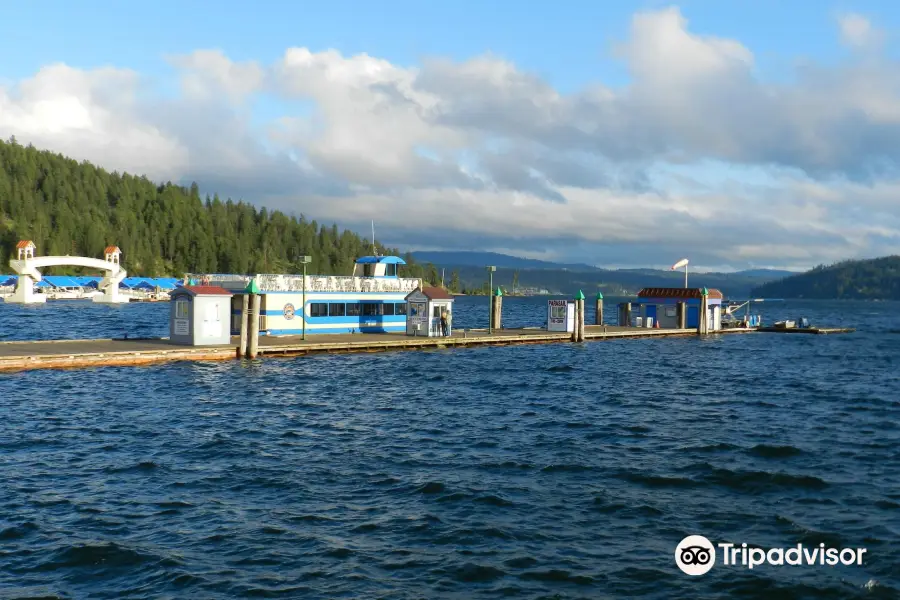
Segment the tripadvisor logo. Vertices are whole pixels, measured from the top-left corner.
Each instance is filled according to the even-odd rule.
[[[731,543],[719,543],[714,546],[705,536],[691,535],[683,539],[675,548],[675,562],[684,573],[693,576],[703,575],[712,569],[716,562],[717,557],[716,546],[721,550],[722,566],[743,566],[749,569],[766,564],[776,566],[815,566],[835,566],[839,563],[845,565],[862,565],[863,555],[868,551],[864,548],[826,548],[824,543],[809,548],[798,543],[795,547],[766,549],[750,547],[745,543],[738,545]]]

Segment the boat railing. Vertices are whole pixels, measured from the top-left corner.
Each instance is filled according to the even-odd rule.
[[[421,284],[418,278],[394,278],[306,275],[306,292],[345,292],[352,293],[375,292],[412,292]],[[202,281],[232,289],[244,288],[254,277],[261,291],[284,291],[301,292],[304,288],[303,275],[260,274],[253,276],[213,274],[195,276]]]

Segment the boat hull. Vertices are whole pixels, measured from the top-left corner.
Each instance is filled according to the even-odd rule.
[[[260,292],[260,335],[297,335],[303,333],[304,323],[307,334],[375,333],[404,333],[406,329],[406,307],[405,298],[409,292],[307,292],[305,307],[303,293],[292,292]],[[241,323],[242,295],[235,295],[232,300],[232,334],[240,334]]]

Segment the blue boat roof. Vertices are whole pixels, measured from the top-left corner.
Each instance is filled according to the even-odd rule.
[[[102,276],[63,276],[45,275],[40,282],[36,283],[37,287],[43,288],[50,287],[79,287],[94,286],[102,280]],[[127,277],[120,283],[120,287],[135,289],[136,288],[152,289],[158,286],[164,290],[172,290],[181,285],[181,279],[167,277],[161,278],[137,277]],[[18,279],[17,275],[0,275],[0,287],[16,285]]]
[[[357,259],[356,264],[371,264],[380,263],[385,264],[406,265],[407,263],[401,258],[394,256],[365,256]]]
[[[57,287],[81,287],[82,283],[78,281],[73,277],[69,276],[44,276],[43,280],[47,282],[50,286]]]

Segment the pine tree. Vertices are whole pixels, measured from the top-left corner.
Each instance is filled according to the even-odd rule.
[[[227,199],[223,201],[216,193],[203,199],[196,181],[187,187],[150,182],[146,177],[106,171],[87,162],[79,162],[56,154],[21,145],[12,137],[8,142],[0,142],[0,254],[13,258],[17,240],[33,239],[39,255],[71,254],[100,257],[105,246],[116,243],[123,251],[123,264],[130,275],[182,277],[185,272],[217,272],[245,274],[255,272],[301,272],[296,256],[307,255],[314,257],[308,273],[349,275],[356,257],[372,252],[370,238],[305,219]],[[422,278],[426,271],[407,254],[400,276]],[[56,267],[46,273],[71,274],[82,272],[78,267]],[[399,251],[378,245],[380,253],[400,256]],[[430,266],[431,283],[438,281],[434,267]]]

